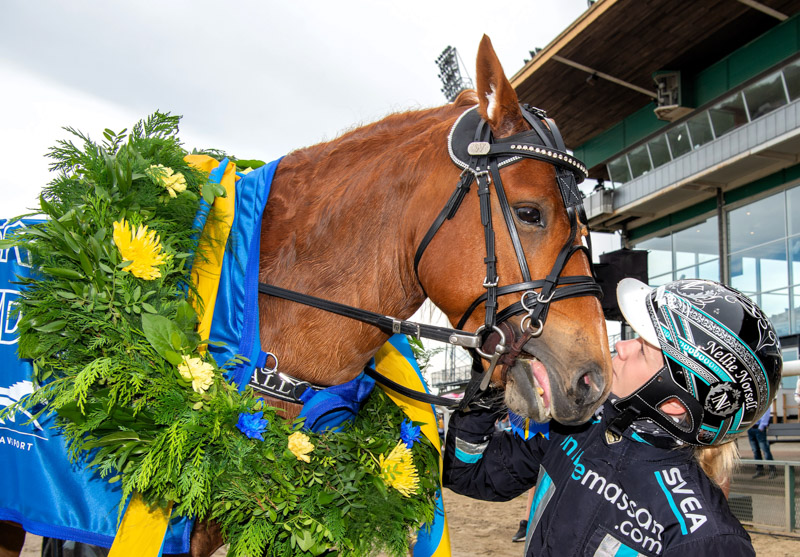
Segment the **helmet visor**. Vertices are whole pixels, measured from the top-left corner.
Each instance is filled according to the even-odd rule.
[[[626,321],[643,340],[655,347],[660,347],[660,343],[647,308],[646,300],[652,291],[651,287],[644,283],[632,278],[624,278],[617,284],[617,298],[620,310]]]

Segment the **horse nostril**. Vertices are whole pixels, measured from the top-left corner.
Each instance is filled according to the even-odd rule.
[[[601,397],[604,390],[604,379],[601,372],[597,369],[591,369],[578,376],[574,388],[576,405],[589,405],[595,403]]]

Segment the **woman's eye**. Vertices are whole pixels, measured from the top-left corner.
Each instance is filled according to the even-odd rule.
[[[517,217],[523,222],[529,224],[537,225],[541,224],[541,214],[539,209],[532,207],[524,206],[526,207],[519,207],[515,209]]]

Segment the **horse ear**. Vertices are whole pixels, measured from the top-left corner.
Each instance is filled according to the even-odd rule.
[[[484,35],[479,46],[476,71],[479,102],[479,111],[482,117],[490,126],[495,138],[505,137],[526,130],[525,122],[520,110],[518,98],[510,82],[506,77],[488,36]]]

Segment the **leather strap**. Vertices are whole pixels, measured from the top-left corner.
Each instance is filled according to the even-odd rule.
[[[264,283],[259,283],[258,289],[260,293],[270,295],[302,304],[373,325],[391,334],[404,334],[420,338],[427,338],[467,348],[480,346],[480,337],[474,334],[459,330],[401,320],[366,310],[300,293]]]

